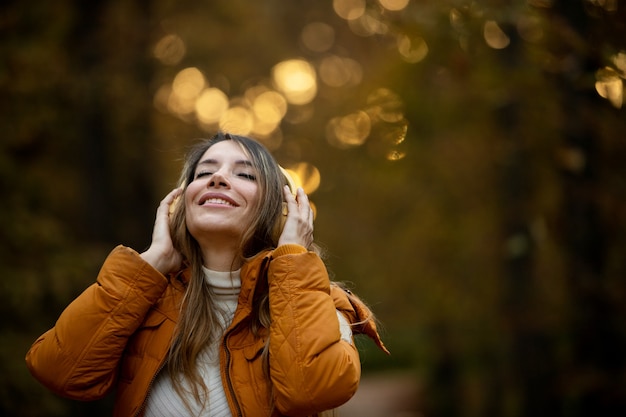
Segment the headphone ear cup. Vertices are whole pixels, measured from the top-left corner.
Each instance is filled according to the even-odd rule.
[[[282,202],[281,214],[278,219],[273,228],[272,233],[272,238],[273,242],[277,245],[279,239],[282,232],[287,219],[288,207],[286,202]]]
[[[175,211],[177,207],[180,202],[181,197],[179,196],[175,198],[169,206],[169,214],[172,215]]]
[[[287,202],[283,201],[281,208],[281,214],[278,219],[272,231],[272,239],[275,245],[278,245],[278,241],[283,231],[286,220],[287,220],[288,208]],[[279,165],[278,166],[284,177],[286,185],[288,185],[291,193],[295,195],[297,189],[297,185],[293,178],[286,169]]]

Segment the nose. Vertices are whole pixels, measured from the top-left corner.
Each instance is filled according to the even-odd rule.
[[[230,185],[226,177],[222,172],[223,171],[219,170],[212,175],[207,185],[210,187],[217,188],[228,188],[231,186]]]

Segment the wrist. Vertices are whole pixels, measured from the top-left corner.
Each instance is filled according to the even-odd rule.
[[[144,252],[139,255],[146,263],[150,264],[153,268],[159,272],[164,275],[170,272],[171,267],[166,260],[168,258],[162,252],[158,251],[151,247]]]

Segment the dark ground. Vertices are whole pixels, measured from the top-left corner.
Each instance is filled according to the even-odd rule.
[[[359,389],[353,398],[343,406],[339,408],[339,417],[418,417],[422,415],[417,411],[419,386],[415,375],[408,373],[386,373],[369,375],[362,378]]]

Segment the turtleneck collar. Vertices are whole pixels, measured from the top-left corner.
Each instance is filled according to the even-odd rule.
[[[211,270],[203,266],[202,268],[204,272],[206,281],[212,288],[216,295],[238,295],[241,289],[241,270],[231,271],[217,271]]]

